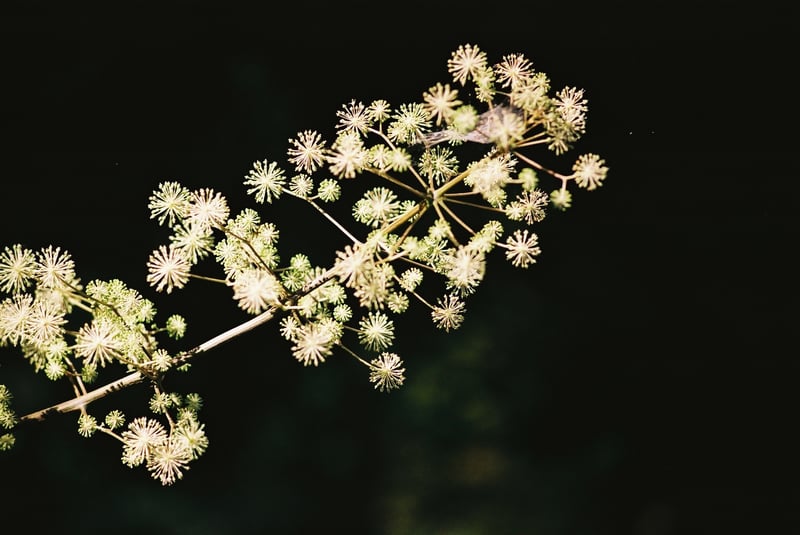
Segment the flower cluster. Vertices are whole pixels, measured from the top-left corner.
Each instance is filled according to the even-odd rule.
[[[18,422],[17,416],[10,406],[12,395],[6,385],[0,384],[0,427],[7,429],[13,428]],[[0,436],[0,451],[4,451],[9,449],[14,445],[15,439],[13,433],[5,433]]]
[[[182,337],[186,327],[184,317],[173,314],[162,327],[155,322],[156,310],[153,303],[118,279],[96,280],[83,284],[76,273],[74,261],[68,252],[51,245],[36,251],[15,243],[0,253],[0,287],[7,295],[0,302],[0,346],[17,346],[36,372],[44,374],[50,381],[65,380],[71,383],[77,396],[88,395],[88,386],[97,380],[101,369],[115,367],[145,377],[154,377],[177,365],[180,361],[158,346],[157,334],[164,332],[176,340]],[[91,436],[99,430],[114,436],[113,429],[119,426],[124,418],[118,411],[112,411],[104,424],[100,423],[80,405],[81,413],[78,422],[78,432],[83,436]],[[20,420],[10,408],[11,392],[7,386],[0,384],[0,426],[6,429],[15,428]],[[0,450],[9,449],[16,441],[12,432],[0,436]]]
[[[129,467],[144,465],[152,477],[158,480],[164,485],[170,485],[183,477],[183,473],[189,469],[189,463],[204,453],[208,445],[208,441],[203,424],[198,421],[196,409],[192,407],[192,398],[199,399],[196,395],[189,394],[175,421],[170,420],[170,425],[168,430],[156,419],[145,417],[138,417],[129,423],[126,430],[120,434],[123,445],[122,462]],[[173,398],[169,404],[180,403],[180,396],[177,402]]]
[[[480,47],[467,43],[453,51],[446,63],[448,78],[427,88],[414,100],[394,105],[382,99],[366,102],[350,99],[335,113],[334,134],[329,140],[318,130],[304,129],[288,140],[285,164],[269,159],[255,160],[242,182],[256,203],[298,202],[342,234],[327,263],[315,266],[308,251],[281,258],[278,226],[252,207],[233,213],[225,196],[212,188],[189,189],[177,181],[161,182],[149,198],[150,217],[170,232],[166,242],[153,249],[146,263],[146,282],[157,292],[181,291],[194,279],[228,286],[237,308],[253,318],[191,350],[174,357],[157,345],[157,332],[179,339],[187,328],[182,316],[171,316],[162,328],[154,325],[155,306],[118,280],[79,283],[70,254],[52,246],[36,252],[15,244],[0,254],[0,289],[10,295],[0,303],[0,345],[17,345],[34,367],[52,379],[66,378],[73,383],[79,401],[90,396],[86,388],[105,367],[122,364],[129,373],[125,385],[145,377],[157,379],[173,369],[186,369],[190,357],[275,318],[292,355],[302,366],[321,366],[337,351],[350,356],[366,368],[366,378],[382,393],[399,388],[405,383],[405,363],[392,349],[396,337],[394,317],[420,306],[436,327],[448,333],[464,325],[468,301],[486,277],[488,257],[498,249],[514,267],[529,268],[542,253],[535,226],[544,219],[550,206],[562,211],[572,207],[574,188],[590,191],[604,185],[608,168],[596,153],[578,155],[568,173],[541,164],[534,156],[535,149],[562,157],[585,133],[588,104],[583,90],[571,86],[553,92],[550,79],[521,53],[508,54],[494,64]],[[208,444],[197,414],[200,398],[161,391],[156,379],[149,406],[155,417],[136,417],[123,432],[125,415],[113,410],[101,423],[79,402],[78,433],[87,437],[99,431],[123,442],[123,464],[144,467],[165,486],[174,483]],[[352,205],[339,208],[344,190],[363,174],[372,178]],[[13,427],[18,419],[8,407],[11,394],[0,386],[0,426]],[[74,310],[90,317],[73,328],[68,318]],[[117,383],[91,393],[92,400],[116,389]],[[14,441],[0,436],[0,450]],[[555,179],[549,190],[543,183]]]
[[[150,257],[148,282],[161,292],[184,287],[199,260],[212,255],[222,269],[216,280],[229,285],[240,308],[250,314],[281,314],[280,326],[295,358],[304,365],[319,366],[339,347],[366,365],[374,381],[375,364],[358,356],[350,340],[367,353],[388,354],[395,336],[393,316],[406,312],[414,302],[428,308],[435,327],[448,331],[460,328],[464,320],[467,300],[485,278],[487,255],[499,247],[514,267],[528,268],[541,252],[538,235],[530,228],[544,219],[549,205],[565,211],[573,203],[569,183],[591,191],[601,185],[607,172],[604,161],[592,153],[578,156],[569,175],[550,170],[533,159],[529,151],[538,146],[561,155],[585,132],[587,105],[583,90],[568,86],[552,94],[550,79],[522,54],[509,54],[493,65],[481,48],[467,43],[453,52],[446,65],[451,80],[434,84],[420,94],[420,100],[393,105],[384,100],[346,102],[336,113],[335,138],[328,140],[317,130],[304,129],[288,141],[286,167],[270,159],[257,160],[244,177],[244,185],[259,205],[291,197],[304,201],[341,231],[345,242],[336,252],[331,266],[314,266],[302,252],[281,265],[277,249],[278,232],[273,223],[263,223],[258,213],[249,207],[233,217],[223,197],[211,190],[189,191],[173,181],[161,184],[150,200],[151,217],[172,228],[171,244],[158,247]],[[357,228],[347,225],[339,213],[322,206],[339,201],[343,187],[363,173],[375,176],[382,184],[367,189],[348,211]],[[558,183],[549,193],[539,187],[542,174],[550,174]],[[461,148],[469,142],[486,148],[481,157]],[[382,391],[398,387],[403,381],[384,381]],[[472,227],[480,213],[488,214],[481,227]],[[437,293],[431,300],[420,291],[424,278],[426,291]],[[470,89],[477,102],[467,102]],[[215,280],[208,272],[199,277]]]

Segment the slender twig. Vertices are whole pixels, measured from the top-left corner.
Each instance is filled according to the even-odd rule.
[[[144,381],[148,376],[137,370],[124,377],[84,394],[41,410],[28,414],[20,418],[20,422],[31,421],[42,421],[47,417],[57,413],[63,413],[80,410],[90,403],[115,392]],[[270,321],[274,316],[276,309],[271,308],[249,320],[214,337],[194,348],[178,356],[176,360],[181,364],[199,354],[211,350],[227,341]]]
[[[78,410],[90,403],[107,395],[143,381],[146,377],[140,372],[133,372],[125,377],[89,392],[83,395],[21,417],[19,422],[32,421],[42,421],[47,417],[57,413],[63,413]]]
[[[295,194],[291,190],[283,188],[283,191],[290,195],[302,200],[308,203],[322,215],[346,236],[354,243],[359,243],[360,241],[354,236],[333,217],[320,206],[311,199]]]
[[[406,190],[418,197],[424,198],[424,193],[393,177],[387,173],[379,169],[371,167],[367,167],[365,170],[390,182],[393,184]]]
[[[503,210],[492,206],[483,205],[479,204],[452,198],[450,194],[444,196],[447,202],[475,208],[483,210],[501,213],[505,213]]]
[[[474,235],[477,233],[470,227],[449,208],[445,202],[440,202],[436,204],[440,205],[459,225],[470,233],[470,234]]]
[[[532,159],[527,157],[521,153],[515,152],[514,154],[521,160],[530,165],[553,176],[562,180],[571,178],[568,176],[546,167],[536,161]]]
[[[448,220],[446,218],[440,209],[441,204],[443,207],[443,203],[438,202],[438,200],[432,204],[437,214],[439,219],[445,222]],[[446,231],[450,240],[456,245],[460,247],[460,243],[456,237],[452,230],[448,224]]]

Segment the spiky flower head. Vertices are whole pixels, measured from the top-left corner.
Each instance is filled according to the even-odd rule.
[[[262,269],[247,269],[238,274],[232,283],[234,293],[233,297],[238,303],[239,307],[251,314],[258,314],[270,307],[278,305],[284,291],[278,279],[271,273]]]
[[[356,203],[353,208],[353,215],[356,220],[372,227],[376,228],[388,222],[394,217],[400,213],[401,205],[396,194],[391,189],[384,187],[378,187],[368,190]]]
[[[605,160],[601,159],[598,155],[590,153],[579,156],[573,167],[573,177],[577,185],[588,190],[593,190],[602,185],[603,182],[606,177],[608,169],[605,165]]]
[[[202,188],[192,192],[192,195],[186,218],[190,226],[196,226],[204,229],[217,228],[224,228],[230,212],[227,200],[222,194],[210,188]]]
[[[270,203],[275,199],[279,198],[282,192],[286,179],[283,169],[278,166],[276,162],[268,162],[266,159],[261,161],[254,161],[253,167],[245,177],[244,184],[251,187],[247,190],[248,194],[254,195],[256,202],[261,203],[265,202]],[[302,162],[297,166],[304,167],[313,164],[308,164]]]
[[[15,436],[10,433],[6,433],[0,436],[0,451],[8,451],[14,446],[15,442]]]
[[[189,467],[189,463],[192,459],[193,452],[183,437],[176,435],[170,435],[166,440],[153,446],[147,459],[147,469],[153,478],[159,481],[165,486],[171,485],[176,481],[182,478],[184,473]]]
[[[32,285],[34,281],[35,259],[35,253],[31,250],[24,247],[20,244],[15,244],[10,247],[5,247],[4,251],[0,254],[0,290],[9,293],[17,293],[23,291]]]
[[[110,429],[113,430],[120,428],[125,422],[125,416],[121,411],[117,410],[111,410],[106,416],[104,420],[105,425]]]
[[[358,133],[350,130],[344,130],[337,137],[330,150],[326,151],[326,160],[329,164],[329,169],[332,174],[338,178],[343,179],[353,179],[364,167],[368,163],[369,152],[364,146],[363,141]]]
[[[170,243],[193,265],[210,254],[214,245],[214,239],[211,227],[189,223],[186,225],[181,224],[174,227],[174,231],[170,238]]]
[[[549,195],[539,189],[533,191],[524,191],[516,197],[516,199],[506,205],[505,209],[505,213],[508,218],[514,221],[524,221],[529,225],[541,221],[545,218],[546,214],[545,210],[549,202]]]
[[[448,120],[453,113],[455,109],[463,103],[458,97],[458,91],[452,88],[447,84],[436,83],[423,94],[424,108],[428,115],[435,120],[436,125],[449,122]]]
[[[325,361],[327,357],[331,355],[333,345],[338,339],[338,332],[332,328],[331,323],[321,322],[313,322],[293,327],[289,330],[285,329],[291,327],[285,323],[284,328],[287,335],[291,336],[295,343],[292,349],[295,358],[305,366],[313,365],[317,366]]]
[[[520,267],[525,268],[536,262],[536,257],[542,252],[538,246],[538,237],[535,233],[531,233],[526,229],[517,229],[512,235],[508,237],[505,244],[506,250],[506,258],[516,267]]]
[[[98,427],[97,421],[93,416],[86,413],[82,413],[78,419],[78,431],[80,435],[86,438],[92,436],[96,431]]]
[[[364,134],[368,131],[372,121],[372,117],[363,103],[352,99],[349,103],[345,104],[336,114],[339,119],[337,126],[337,131],[350,131],[360,134]]]
[[[182,315],[174,314],[167,318],[165,327],[169,336],[174,339],[179,339],[184,336],[187,326],[185,319]]]
[[[74,279],[76,278],[74,262],[69,252],[62,251],[60,247],[48,246],[37,253],[36,260],[33,270],[33,274],[37,281],[39,286],[45,288],[62,289]]]
[[[161,423],[154,419],[143,417],[138,417],[128,424],[128,429],[121,434],[123,442],[123,449],[122,460],[125,465],[132,467],[137,466],[148,460],[155,447],[165,442],[168,436],[166,431]]]
[[[322,166],[325,160],[325,143],[320,133],[314,130],[306,130],[297,134],[297,137],[289,140],[291,146],[288,150],[289,162],[295,165],[295,170],[310,174],[314,172]]]
[[[497,82],[503,87],[507,88],[509,87],[514,88],[527,81],[533,74],[533,67],[529,59],[520,53],[513,53],[504,56],[500,62],[494,66]]]
[[[449,294],[437,300],[437,305],[432,309],[431,316],[436,326],[448,332],[458,328],[462,323],[464,318],[465,306],[464,302],[457,295]]]
[[[370,361],[370,374],[369,379],[379,391],[384,392],[399,388],[405,380],[403,363],[397,354],[389,352],[383,352],[380,356]]]
[[[424,134],[431,126],[430,118],[423,104],[417,103],[411,103],[409,104],[401,104],[398,110],[396,110],[388,127],[387,134],[392,141],[403,144],[413,144],[424,139]]]
[[[420,159],[420,173],[427,178],[431,179],[434,185],[440,185],[456,174],[458,166],[458,159],[450,148],[437,146],[425,150]]]
[[[380,312],[370,312],[367,316],[362,318],[359,323],[359,340],[363,346],[370,350],[376,351],[388,348],[391,344],[394,338],[394,325],[387,315]]]
[[[367,112],[371,120],[381,124],[388,119],[392,111],[389,102],[383,99],[377,99],[372,101],[368,107]]]
[[[146,279],[149,284],[154,287],[157,292],[165,291],[169,294],[176,288],[183,288],[188,281],[191,268],[191,265],[182,252],[172,244],[168,246],[162,244],[159,248],[152,252],[147,262],[148,274]]]
[[[157,219],[158,224],[162,225],[166,222],[168,227],[172,227],[175,223],[180,221],[187,215],[191,201],[191,191],[180,183],[175,181],[166,181],[160,183],[157,188],[150,196],[148,205],[151,219]]]
[[[180,420],[175,428],[174,435],[178,440],[183,442],[183,446],[187,449],[192,460],[196,459],[206,451],[209,441],[206,435],[204,427],[197,419],[194,411],[184,411]]]
[[[459,84],[463,85],[470,79],[485,71],[488,65],[486,53],[473,44],[465,44],[458,47],[451,55],[447,62],[448,71],[453,76],[453,80]]]
[[[560,210],[565,210],[571,206],[572,198],[572,194],[568,189],[564,188],[558,188],[560,189],[553,190],[550,194],[550,201],[552,205],[556,208]]]
[[[104,317],[99,317],[86,324],[79,330],[74,348],[75,354],[84,358],[87,365],[103,367],[119,356],[123,346],[122,332],[117,324],[113,321]]]

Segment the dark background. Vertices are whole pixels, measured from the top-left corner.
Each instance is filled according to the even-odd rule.
[[[145,284],[147,255],[167,237],[148,216],[147,196],[163,179],[224,192],[235,210],[256,204],[245,196],[242,178],[257,159],[284,161],[288,138],[307,128],[331,132],[337,110],[350,99],[410,102],[447,75],[446,60],[458,44],[476,43],[496,62],[506,53],[522,52],[552,78],[554,87],[582,86],[589,101],[588,132],[562,164],[567,171],[576,153],[597,152],[611,167],[606,185],[594,192],[577,191],[571,211],[551,214],[538,228],[543,252],[537,265],[518,271],[496,256],[460,330],[446,335],[412,310],[398,321],[398,349],[407,364],[407,384],[389,395],[375,392],[353,360],[338,354],[318,368],[301,368],[271,324],[198,358],[191,373],[170,378],[176,391],[201,393],[210,448],[173,487],[162,487],[143,471],[121,465],[119,445],[102,436],[82,439],[70,414],[18,430],[16,449],[0,457],[3,532],[46,533],[278,533],[644,535],[800,532],[796,418],[799,403],[794,250],[798,244],[796,132],[790,11],[761,3],[737,8],[725,1],[687,6],[668,3],[538,6],[535,2],[475,6],[454,4],[300,4],[265,10],[231,4],[211,6],[185,1],[111,12],[107,8],[61,11],[38,2],[2,14],[2,197],[0,245],[59,246],[71,252],[82,280],[121,278],[155,301],[161,318],[178,311],[188,317],[187,348],[245,319],[225,290],[193,281],[182,293],[157,295]],[[309,249],[324,264],[341,244],[309,211],[288,199],[261,212],[280,227],[282,256]],[[0,380],[13,390],[19,415],[67,398],[66,386],[32,374],[14,349],[0,351]],[[148,389],[139,386],[97,403],[97,415],[119,405],[144,413]]]

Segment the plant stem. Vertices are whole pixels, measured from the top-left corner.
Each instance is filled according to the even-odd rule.
[[[51,415],[58,413],[64,413],[72,411],[79,410],[88,404],[109,394],[140,382],[144,380],[145,376],[140,372],[133,372],[125,377],[82,395],[75,398],[26,415],[20,418],[20,422],[33,421],[41,421]]]
[[[141,372],[137,371],[89,392],[66,401],[26,415],[20,418],[20,422],[33,421],[42,421],[49,416],[58,413],[63,413],[80,410],[90,403],[102,398],[107,395],[144,381],[149,377]],[[210,350],[233,338],[251,330],[273,319],[276,309],[270,308],[257,316],[210,339],[191,350],[179,355],[177,359],[179,363],[185,362],[197,355]]]

